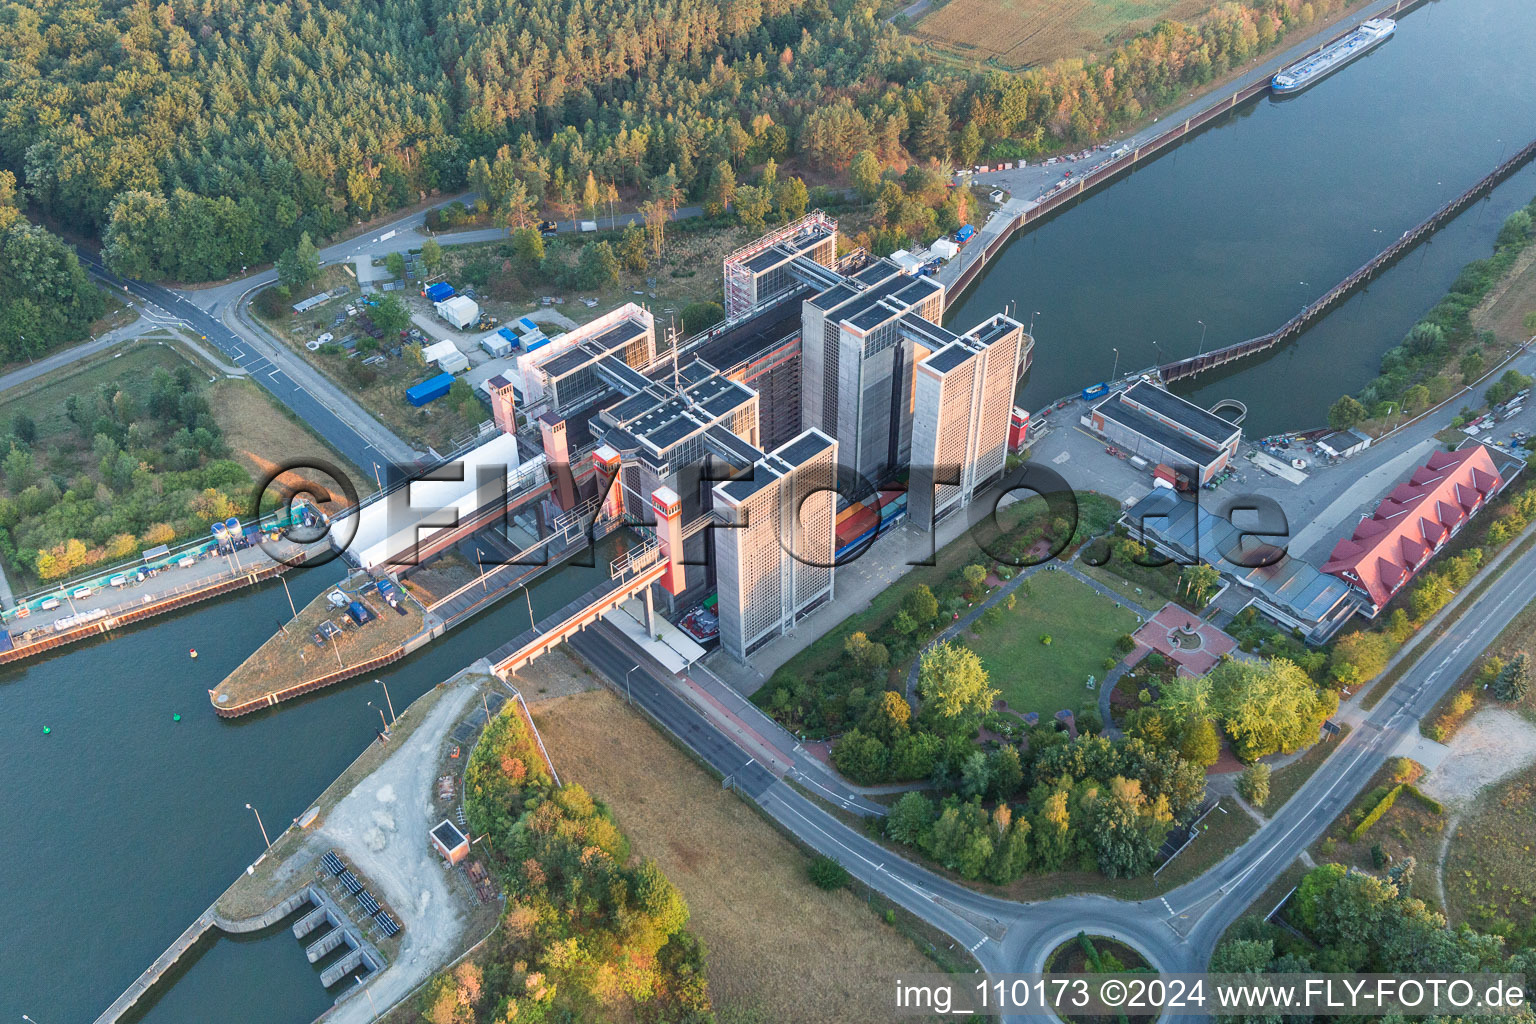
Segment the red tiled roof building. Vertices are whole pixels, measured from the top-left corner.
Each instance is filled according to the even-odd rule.
[[[1381,502],[1373,514],[1359,523],[1351,537],[1337,544],[1321,571],[1339,578],[1368,597],[1375,615],[1417,572],[1505,483],[1489,451],[1480,444],[1452,452],[1436,452],[1404,482],[1399,484]]]

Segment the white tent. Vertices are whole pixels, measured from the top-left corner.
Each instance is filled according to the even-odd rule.
[[[946,260],[953,258],[959,252],[959,246],[951,240],[946,238],[940,238],[931,245],[930,250],[933,256]]]
[[[459,353],[457,346],[452,340],[443,340],[435,343],[423,349],[422,356],[424,361],[436,364],[446,357],[451,358]]]
[[[463,329],[476,322],[479,316],[479,307],[475,301],[463,295],[457,295],[436,304],[437,313],[444,320],[458,328]]]

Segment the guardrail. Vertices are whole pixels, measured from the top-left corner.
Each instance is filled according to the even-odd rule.
[[[1161,365],[1157,370],[1165,382],[1179,380],[1267,349],[1297,335],[1359,286],[1513,173],[1536,154],[1536,138],[1462,193],[1442,205],[1425,220],[1402,236],[1275,330],[1266,334],[1191,357]]]

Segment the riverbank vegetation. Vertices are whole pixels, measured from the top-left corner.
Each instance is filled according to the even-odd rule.
[[[616,193],[623,204],[675,204],[677,195],[718,207],[722,163],[738,178],[772,160],[784,165],[784,181],[843,182],[854,154],[868,149],[886,166],[1025,157],[1094,141],[1272,48],[1286,32],[1339,9],[1344,0],[1252,0],[1223,4],[1191,25],[1165,20],[1092,61],[1064,61],[1018,75],[933,61],[919,44],[848,0],[724,6],[697,0],[659,11],[620,4],[591,8],[557,0],[507,6],[476,0],[434,6],[417,0],[376,8],[348,0],[320,9],[301,4],[110,10],[72,0],[0,22],[0,101],[6,111],[0,165],[15,171],[45,214],[102,236],[109,263],[126,275],[208,281],[284,255],[307,233],[315,240],[435,194],[473,188],[494,205],[590,215]],[[796,196],[755,184],[737,201],[746,215]]]
[[[1329,410],[1330,426],[1341,430],[1374,420],[1380,432],[1399,420],[1421,413],[1483,377],[1511,349],[1526,339],[1501,339],[1491,330],[1478,331],[1472,314],[1509,275],[1532,242],[1536,200],[1507,216],[1496,237],[1492,256],[1466,264],[1445,295],[1410,330],[1401,343],[1383,354],[1380,374],[1357,393],[1340,397]],[[1501,403],[1530,381],[1511,370],[1512,378],[1497,380],[1488,393],[1489,405]]]
[[[487,724],[465,771],[465,807],[472,835],[484,835],[507,898],[499,927],[477,954],[430,980],[418,997],[421,1016],[432,1024],[609,1018],[705,1022],[713,1020],[705,980],[704,947],[687,928],[689,907],[652,860],[637,861],[610,811],[577,783],[557,786],[550,777],[533,735],[514,704]]]
[[[210,399],[209,384],[169,346],[151,343],[138,345],[121,356],[75,365],[8,394],[0,406],[5,428],[0,496],[0,556],[22,583],[63,579],[85,569],[122,560],[148,547],[207,532],[210,523],[247,512],[253,483],[251,473],[234,458]]]

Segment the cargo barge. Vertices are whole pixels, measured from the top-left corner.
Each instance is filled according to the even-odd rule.
[[[1278,94],[1289,94],[1301,91],[1389,39],[1395,31],[1396,22],[1389,18],[1374,18],[1364,22],[1354,31],[1274,75],[1271,81],[1272,90]]]

